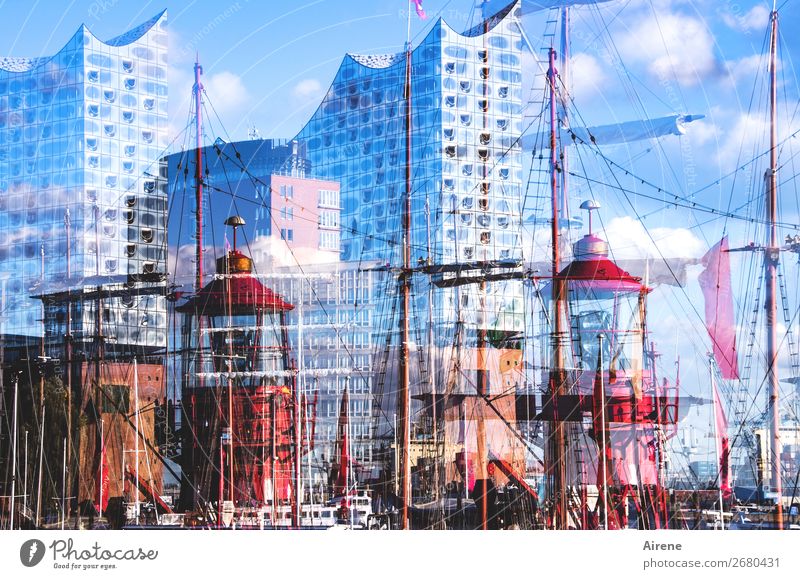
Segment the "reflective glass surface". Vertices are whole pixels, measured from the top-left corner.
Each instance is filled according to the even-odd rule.
[[[299,135],[317,178],[341,181],[342,225],[341,258],[345,260],[373,259],[396,266],[402,265],[402,215],[409,167],[411,198],[411,265],[428,258],[435,265],[473,264],[520,259],[520,239],[522,164],[518,140],[522,129],[521,62],[521,35],[514,14],[462,35],[442,21],[435,23],[426,38],[413,51],[411,61],[411,143],[406,140],[406,53],[380,56],[347,55],[317,112]],[[468,325],[504,331],[522,331],[523,325],[521,282],[489,283],[482,294],[476,284],[435,291],[434,310],[438,322],[454,323],[457,292],[465,304],[461,313]],[[427,308],[422,276],[415,276],[420,312]]]
[[[5,334],[36,336],[42,334],[41,305],[30,296],[92,287],[115,284],[131,280],[128,276],[165,272],[166,231],[166,196],[158,175],[158,159],[167,143],[167,53],[166,14],[162,14],[125,34],[104,43],[83,26],[56,56],[36,59],[0,59],[0,274],[5,286]],[[117,345],[165,346],[166,342],[166,308],[162,297],[132,295],[123,299],[104,299],[102,317],[106,336]],[[94,302],[74,306],[74,332],[77,340],[94,336]]]

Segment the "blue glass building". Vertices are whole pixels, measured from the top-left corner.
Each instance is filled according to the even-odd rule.
[[[4,336],[41,336],[41,303],[30,298],[34,295],[59,294],[68,289],[80,293],[100,285],[125,289],[166,271],[166,192],[158,173],[158,160],[167,143],[167,50],[166,13],[162,13],[130,31],[104,43],[83,25],[59,52],[50,58],[0,58],[0,279],[4,285],[5,313]],[[104,300],[102,319],[110,348],[144,347],[153,348],[166,346],[166,310],[163,296],[132,293]],[[94,325],[96,301],[86,300],[73,305],[73,334],[77,341],[90,339],[96,332]],[[63,322],[64,304],[52,306],[47,318]]]
[[[465,265],[469,267],[520,260],[522,162],[519,141],[522,130],[521,60],[522,46],[518,3],[514,3],[462,34],[439,19],[413,52],[411,78],[411,259],[443,267]],[[341,259],[347,261],[375,259],[396,267],[402,265],[402,217],[406,184],[406,53],[387,55],[347,55],[317,111],[299,135],[315,177],[341,182],[342,218]],[[441,330],[436,333],[443,340],[453,340],[446,328],[454,327],[458,298],[465,325],[507,332],[523,331],[521,281],[489,283],[481,294],[477,283],[435,291],[433,313]],[[428,296],[421,276],[415,276],[415,318],[425,318]]]

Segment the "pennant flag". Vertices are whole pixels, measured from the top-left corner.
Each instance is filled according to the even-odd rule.
[[[706,327],[712,342],[714,358],[724,379],[739,379],[736,345],[736,332],[731,285],[730,261],[727,237],[723,237],[701,260],[705,268],[698,278],[705,299],[705,315]]]
[[[424,20],[428,17],[427,16],[422,6],[422,0],[411,0],[415,5],[416,12],[419,18],[423,20]]]

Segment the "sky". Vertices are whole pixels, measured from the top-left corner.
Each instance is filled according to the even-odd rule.
[[[569,165],[586,173],[593,181],[570,178],[570,191],[576,207],[581,199],[594,197],[602,201],[601,222],[617,257],[700,257],[726,233],[733,248],[764,239],[758,220],[762,217],[764,153],[767,149],[765,50],[771,3],[757,0],[613,0],[594,8],[575,8],[572,13],[572,124],[595,125],[679,113],[702,114],[706,118],[688,125],[687,135],[602,149],[575,151]],[[56,53],[83,23],[100,39],[109,39],[168,9],[170,42],[170,122],[177,139],[188,122],[193,60],[198,56],[204,67],[206,94],[221,120],[212,119],[209,131],[226,140],[246,139],[252,127],[263,137],[293,137],[309,118],[327,89],[345,53],[391,53],[401,51],[406,38],[406,0],[300,0],[293,2],[244,0],[146,1],[92,0],[12,2],[0,2],[0,55],[38,57]],[[694,266],[685,289],[659,288],[652,296],[651,312],[657,317],[654,333],[670,359],[681,355],[685,385],[697,395],[706,395],[704,350],[708,348],[696,280],[700,267]],[[779,3],[782,31],[779,55],[779,141],[800,129],[796,63],[800,61],[800,2],[789,0]],[[455,29],[467,29],[478,21],[474,0],[423,0],[429,19],[411,18],[411,36],[416,44],[440,15]],[[782,222],[800,224],[793,142],[791,138],[780,147]],[[732,254],[738,324],[746,334],[746,313],[752,309],[753,266],[748,255]],[[798,275],[795,254],[785,256],[789,311],[797,327]],[[534,46],[544,46],[546,12],[524,16],[523,27]],[[537,71],[534,55],[527,56],[527,70]],[[724,219],[710,209],[734,213],[737,217]],[[539,81],[533,73],[525,81],[534,88]],[[784,226],[779,237],[800,232]],[[789,356],[782,357],[782,370],[789,371]],[[532,104],[528,114],[535,116],[538,105]]]
[[[232,2],[203,0],[180,2],[160,0],[133,3],[116,0],[91,0],[15,2],[0,2],[4,17],[0,23],[0,54],[11,56],[42,56],[56,53],[82,23],[100,38],[108,39],[168,9],[171,51],[170,96],[177,114],[190,90],[193,59],[198,53],[205,70],[207,91],[232,138],[246,138],[249,126],[255,126],[263,136],[293,137],[309,118],[345,53],[380,53],[401,51],[406,37],[406,0],[302,0],[293,2],[238,0]],[[768,5],[765,1],[742,0],[737,2],[664,0],[614,0],[596,9],[573,9],[575,99],[593,103],[583,111],[588,122],[608,122],[612,116],[624,117],[618,102],[608,102],[614,95],[618,65],[610,59],[605,41],[596,37],[602,20],[610,25],[618,50],[647,104],[647,112],[653,115],[683,112],[689,107],[707,115],[719,106],[719,124],[728,130],[743,130],[721,101],[737,102],[738,108],[745,108],[751,86],[734,82],[752,74],[767,25]],[[429,19],[411,18],[411,36],[418,41],[439,15],[457,29],[464,29],[477,22],[476,0],[424,0]],[[782,11],[787,48],[796,53],[799,42],[791,38],[791,24],[800,14],[796,1],[789,0]],[[535,42],[543,31],[545,12],[524,17],[526,33]],[[698,139],[710,139],[715,127],[706,123]],[[719,157],[730,161],[731,147],[720,145]],[[181,128],[186,120],[173,113],[173,125]]]
[[[112,38],[167,8],[171,49],[169,74],[171,126],[179,149],[182,130],[188,125],[193,62],[197,54],[204,67],[206,94],[221,120],[209,119],[208,132],[227,140],[245,139],[254,127],[262,137],[293,137],[314,112],[345,53],[381,53],[401,51],[406,38],[406,0],[214,1],[209,0],[126,2],[115,0],[91,0],[15,2],[0,2],[0,55],[37,57],[56,53],[83,23],[102,39]],[[690,125],[687,136],[611,150],[607,154],[627,167],[634,163],[655,187],[687,196],[732,171],[752,156],[764,134],[764,99],[752,97],[758,72],[763,81],[765,62],[762,58],[770,4],[762,0],[719,1],[715,0],[613,0],[592,8],[572,9],[572,76],[575,124],[593,125],[680,113],[704,114],[706,118]],[[796,31],[800,8],[795,0],[786,0],[781,7],[782,26],[781,73],[788,85],[785,133],[797,128],[797,85],[794,64],[800,44]],[[424,0],[428,20],[411,17],[411,37],[418,42],[440,15],[457,29],[465,29],[477,22],[476,0]],[[697,200],[714,207],[725,206],[729,196],[744,200],[741,181],[705,189]],[[542,47],[547,11],[524,16],[524,29],[534,45]],[[722,232],[724,222],[719,220],[699,236],[707,248]],[[596,195],[584,181],[572,180],[573,199]],[[675,217],[663,211],[650,220],[649,227],[672,226]],[[798,222],[797,198],[786,207],[790,221]],[[608,214],[629,215],[630,207],[608,207]],[[646,204],[641,196],[642,210],[658,209],[659,204]],[[537,70],[532,56],[528,57],[528,70]],[[697,254],[699,245],[685,248]]]

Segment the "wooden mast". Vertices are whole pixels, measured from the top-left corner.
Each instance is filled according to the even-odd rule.
[[[195,186],[196,200],[196,229],[195,233],[196,241],[195,255],[196,261],[195,294],[199,294],[202,288],[203,268],[203,205],[203,188],[202,131],[202,96],[203,86],[200,80],[203,70],[197,58],[194,66],[195,82],[193,89],[196,113],[195,120],[196,135],[195,156],[196,172],[195,176],[196,180]],[[201,319],[198,315],[198,323],[201,323]]]
[[[488,468],[488,450],[486,439],[485,410],[490,390],[489,375],[487,368],[487,344],[486,283],[486,276],[482,274],[478,289],[481,319],[477,325],[477,371],[476,376],[477,404],[474,408],[476,416],[476,479],[481,480],[480,512],[479,513],[480,529],[488,530],[488,487],[489,483]],[[488,54],[486,41],[489,30],[489,21],[484,18],[483,27],[483,61],[482,66],[488,67]],[[482,117],[482,130],[488,130],[488,110],[485,106]],[[483,175],[487,175],[491,170],[487,165],[488,155],[480,161],[484,166]],[[488,85],[483,82],[482,98],[489,100]],[[486,194],[484,189],[482,193]]]
[[[133,362],[134,396],[135,417],[134,426],[135,435],[134,458],[134,464],[135,482],[133,491],[134,493],[134,511],[137,525],[139,524],[140,516],[140,504],[139,473],[140,455],[139,457],[140,416],[138,378],[138,367],[137,358],[134,356]]]
[[[73,447],[72,399],[73,393],[73,338],[72,333],[71,264],[71,219],[68,207],[64,217],[66,244],[66,265],[67,287],[67,297],[65,341],[66,375],[66,453],[67,458],[66,469],[66,480],[71,491],[73,487],[73,471],[72,467]],[[40,496],[37,500],[37,520],[40,516]],[[41,488],[42,473],[39,475],[39,488]],[[44,405],[43,410],[42,415],[44,415]]]
[[[17,453],[18,425],[18,401],[19,379],[20,372],[15,372],[14,392],[13,401],[12,431],[12,437],[13,441],[12,448],[11,487],[10,500],[10,505],[9,516],[10,514],[9,530],[14,530],[15,504],[16,489],[17,469],[16,459]]]
[[[402,221],[403,236],[402,253],[403,262],[400,279],[402,307],[401,320],[400,382],[398,390],[397,413],[398,424],[401,430],[398,440],[400,444],[400,463],[398,471],[401,505],[401,529],[409,529],[408,508],[410,500],[410,459],[409,455],[410,437],[410,402],[409,397],[410,375],[410,357],[409,353],[410,331],[409,325],[410,309],[411,259],[410,253],[411,219],[411,166],[412,152],[411,148],[412,128],[411,92],[412,54],[410,39],[406,43],[405,106],[406,143],[405,152],[405,190],[404,209]]]
[[[770,59],[769,65],[770,77],[770,167],[767,173],[767,186],[766,205],[768,228],[768,242],[764,254],[764,262],[766,281],[766,335],[767,377],[769,385],[768,412],[770,423],[770,458],[772,487],[776,497],[775,523],[778,530],[783,528],[781,461],[780,457],[782,448],[780,436],[780,388],[777,367],[778,346],[777,333],[777,269],[780,257],[780,248],[777,237],[777,140],[776,109],[777,97],[776,62],[778,23],[777,10],[772,10],[771,17]]]
[[[556,528],[566,529],[568,525],[566,486],[566,468],[564,452],[565,435],[563,423],[558,415],[558,398],[563,392],[564,375],[562,337],[563,332],[562,323],[564,308],[563,281],[558,278],[561,267],[560,248],[558,181],[558,158],[556,136],[557,123],[556,112],[556,85],[555,50],[551,47],[549,55],[548,81],[550,92],[550,151],[552,220],[551,227],[552,255],[552,270],[553,280],[551,285],[553,309],[551,322],[553,330],[551,335],[553,351],[553,356],[549,379],[550,394],[553,400],[554,415],[549,439],[550,459],[547,470],[552,486],[552,496],[554,500],[554,517],[553,522]]]
[[[202,148],[203,144],[202,117],[202,93],[204,89],[200,79],[203,69],[199,62],[199,55],[197,55],[194,67],[194,80],[193,91],[195,110],[195,241],[195,273],[194,292],[195,296],[199,296],[203,286],[203,196],[204,188]],[[202,312],[199,308],[195,313],[197,321],[197,350],[195,366],[198,388],[204,388],[205,359],[204,354],[204,325]],[[219,445],[219,469],[220,477],[218,493],[217,526],[221,526],[224,476],[224,471],[222,441],[222,433],[220,430]],[[221,415],[219,421],[220,429],[222,424]]]

